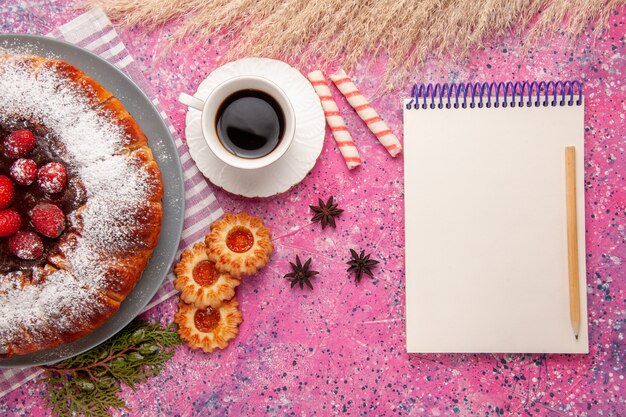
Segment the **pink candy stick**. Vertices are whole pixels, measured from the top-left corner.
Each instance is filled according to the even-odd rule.
[[[308,73],[307,77],[313,86],[321,101],[322,107],[328,124],[338,147],[348,168],[353,169],[360,165],[362,161],[346,125],[332,96],[330,90],[322,72],[318,70]]]
[[[402,151],[402,146],[399,140],[392,132],[384,121],[380,117],[370,103],[361,93],[343,69],[339,69],[336,73],[329,76],[339,90],[377,138],[382,145],[386,148],[392,157],[396,156]]]

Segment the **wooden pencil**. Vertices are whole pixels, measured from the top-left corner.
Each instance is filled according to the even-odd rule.
[[[567,235],[568,253],[569,289],[570,313],[571,324],[574,332],[575,338],[578,339],[580,328],[580,302],[578,250],[577,223],[576,192],[576,151],[574,146],[566,146],[565,151],[566,186]]]

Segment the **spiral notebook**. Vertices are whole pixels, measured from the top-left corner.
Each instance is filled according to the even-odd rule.
[[[406,256],[406,317],[407,351],[412,352],[495,352],[588,353],[585,271],[583,96],[581,83],[568,82],[415,85],[411,97],[404,102]],[[577,340],[570,323],[564,153],[565,146],[576,146],[576,202],[581,323]]]

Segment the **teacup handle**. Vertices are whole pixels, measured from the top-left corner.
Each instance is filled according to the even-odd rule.
[[[192,96],[185,93],[180,93],[178,99],[181,103],[189,107],[193,108],[197,110],[202,111],[204,107],[204,101]]]

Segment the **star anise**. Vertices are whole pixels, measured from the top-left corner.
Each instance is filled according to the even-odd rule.
[[[352,258],[347,264],[350,265],[347,272],[355,272],[355,283],[357,284],[362,280],[363,274],[367,274],[371,277],[374,277],[370,269],[380,262],[376,260],[370,259],[371,254],[366,255],[363,249],[359,255],[355,250],[351,249],[350,250]]]
[[[317,271],[309,270],[312,259],[310,257],[303,265],[300,260],[296,254],[296,263],[290,262],[292,270],[293,271],[283,276],[291,281],[291,289],[297,284],[299,284],[300,288],[303,289],[305,283],[310,289],[314,289],[313,288],[310,278],[320,273]]]
[[[315,213],[314,217],[310,220],[314,222],[321,221],[322,229],[329,225],[336,229],[335,217],[341,214],[345,210],[337,208],[337,203],[334,202],[334,197],[330,196],[325,204],[321,198],[318,199],[318,206],[311,205],[310,207]]]

